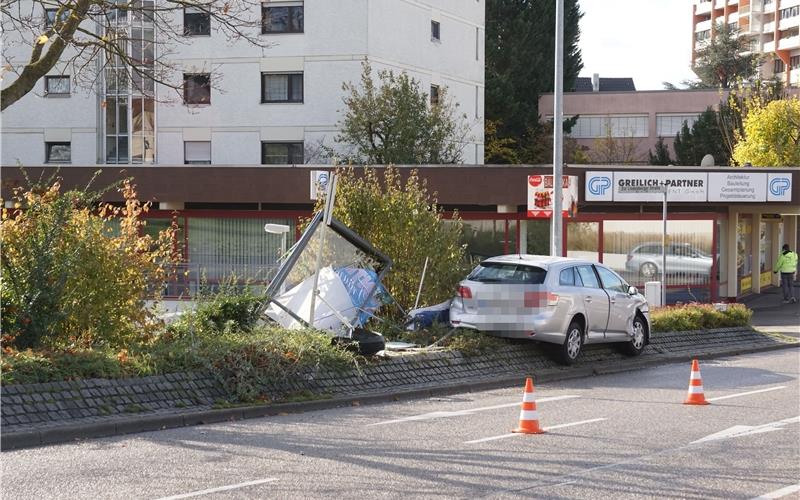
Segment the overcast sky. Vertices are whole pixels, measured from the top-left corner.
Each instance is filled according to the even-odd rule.
[[[584,66],[580,76],[590,76],[594,73],[599,73],[601,77],[632,77],[637,90],[658,90],[663,88],[662,81],[669,81],[676,84],[685,79],[696,79],[694,73],[690,70],[692,33],[691,18],[692,0],[579,0],[580,9],[584,14],[581,23],[580,47]]]

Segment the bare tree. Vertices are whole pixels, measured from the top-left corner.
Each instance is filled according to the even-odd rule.
[[[155,83],[181,92],[184,82],[173,77],[179,68],[173,57],[178,46],[193,43],[191,28],[180,20],[193,14],[208,33],[223,36],[228,44],[242,42],[265,48],[269,46],[261,36],[261,0],[0,0],[0,9],[4,42],[2,55],[4,79],[8,80],[8,72],[17,77],[0,92],[0,110],[4,110],[33,90],[37,82],[55,68],[71,76],[76,86],[94,90],[101,75],[111,74],[116,80],[141,93],[152,94]],[[212,74],[211,85],[217,79]],[[205,68],[210,74],[214,69]]]
[[[643,139],[635,137],[634,131],[629,129],[614,131],[609,123],[605,128],[605,135],[595,139],[589,155],[592,161],[596,163],[609,164],[631,164],[642,163],[643,156],[639,149]]]

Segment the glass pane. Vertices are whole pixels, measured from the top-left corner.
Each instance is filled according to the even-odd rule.
[[[264,143],[262,146],[262,164],[285,164],[289,163],[289,153],[287,144],[279,143]]]
[[[143,131],[150,132],[154,131],[154,99],[150,98],[144,98],[144,110],[142,119],[143,125]]]
[[[737,225],[737,277],[739,281],[739,294],[743,294],[752,290],[752,236],[752,222],[750,218],[740,218]]]
[[[118,101],[118,105],[119,109],[118,116],[119,134],[126,134],[128,131],[128,106],[126,98],[120,98]]]
[[[143,149],[144,149],[142,136],[134,135],[131,140],[131,161],[134,163],[141,163],[143,159]]]
[[[106,161],[109,163],[118,163],[117,152],[117,144],[115,136],[111,136],[106,138]]]
[[[142,98],[132,98],[132,108],[131,112],[133,133],[137,134],[141,133],[143,129],[142,118]]]
[[[498,255],[505,254],[505,220],[464,220],[463,224],[462,243],[467,244],[467,253],[472,262],[480,261],[486,258]]]
[[[143,48],[144,46],[143,55],[143,63],[148,65],[153,64],[154,60],[154,31],[151,29],[145,29],[143,32],[144,37]]]
[[[549,255],[550,251],[550,221],[545,219],[528,219],[526,225],[527,253],[534,255]]]
[[[135,61],[142,61],[143,33],[141,28],[131,28],[131,41],[132,47],[131,58]]]
[[[599,223],[595,222],[567,222],[567,257],[585,259],[595,262],[599,262]]]
[[[290,93],[290,98],[292,101],[301,102],[303,99],[303,75],[296,74],[298,75],[290,75],[290,82],[291,86]]]
[[[286,32],[289,28],[289,7],[270,7],[268,8],[264,8],[264,32]]]
[[[304,8],[301,6],[291,7],[291,31],[302,32],[304,31]]]
[[[144,141],[144,162],[149,163],[154,162],[155,146],[155,137],[152,135],[145,135],[143,139]]]
[[[112,97],[113,98],[107,98],[105,103],[106,125],[106,134],[117,134],[117,103],[116,99]]]
[[[118,139],[118,161],[121,163],[126,163],[129,161],[128,158],[129,153],[128,148],[128,138],[124,136],[120,136]]]
[[[49,162],[70,162],[71,156],[71,149],[70,144],[48,144],[48,153],[47,158]]]
[[[264,99],[266,101],[284,101],[288,100],[288,82],[289,78],[288,75],[265,75],[265,81],[264,90],[265,94]]]

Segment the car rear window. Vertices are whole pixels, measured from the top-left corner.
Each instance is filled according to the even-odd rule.
[[[546,270],[538,267],[507,263],[483,262],[473,270],[467,279],[473,281],[488,283],[504,283],[527,284],[543,284],[546,276]]]

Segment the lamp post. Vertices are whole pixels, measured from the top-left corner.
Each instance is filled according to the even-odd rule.
[[[554,110],[553,133],[554,146],[553,151],[553,210],[551,220],[551,228],[550,255],[559,257],[563,255],[562,242],[562,203],[563,141],[563,47],[564,25],[564,0],[556,0],[555,55],[554,90]]]

